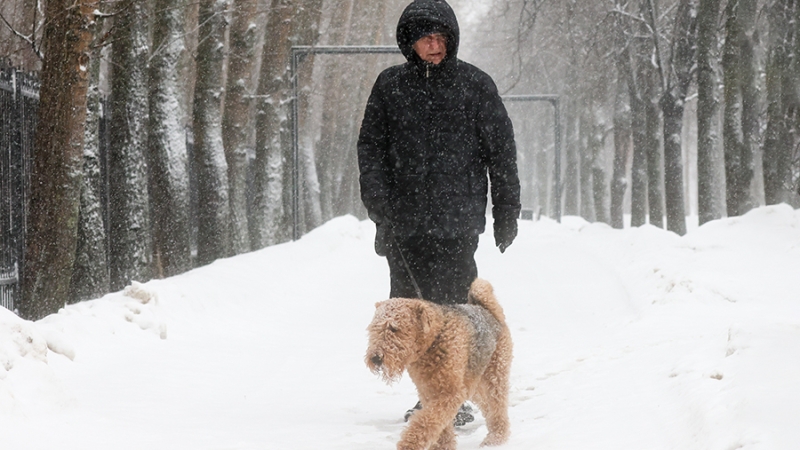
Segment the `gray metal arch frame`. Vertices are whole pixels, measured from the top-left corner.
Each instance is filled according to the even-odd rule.
[[[298,128],[299,106],[298,101],[299,95],[298,68],[301,57],[310,54],[400,54],[400,49],[395,46],[292,46],[291,51],[290,76],[292,89],[291,106],[292,164],[292,234],[293,240],[299,239],[299,203],[300,195],[299,158],[299,133]],[[549,102],[554,107],[554,171],[555,208],[556,221],[561,221],[561,136],[559,96],[555,95],[508,95],[500,97],[505,101]]]

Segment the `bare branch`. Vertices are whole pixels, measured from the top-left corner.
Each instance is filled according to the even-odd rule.
[[[651,29],[654,48],[654,53],[652,56],[653,62],[657,69],[661,81],[662,91],[666,90],[667,85],[663,67],[662,59],[657,28],[656,17],[658,13],[656,9],[657,8],[653,0],[648,0],[647,11],[649,14],[649,18],[650,22],[649,27]]]
[[[626,11],[618,9],[614,9],[609,11],[609,14],[614,14],[630,19],[631,21],[643,23],[646,25],[648,25],[646,21],[642,18],[640,16],[634,15]]]
[[[30,45],[32,49],[39,59],[43,59],[43,55],[37,47],[35,42],[33,38],[34,34],[29,35],[25,35],[20,32],[14,28],[6,18],[0,13],[0,19],[11,32],[18,37],[26,42]]]

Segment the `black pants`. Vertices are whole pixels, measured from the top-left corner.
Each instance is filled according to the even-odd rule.
[[[423,299],[441,304],[457,304],[466,303],[470,285],[477,276],[477,267],[473,257],[478,245],[478,235],[453,239],[441,239],[429,236],[397,237],[388,243],[386,255],[390,270],[391,286],[390,297],[416,298],[418,297],[409,273],[409,269],[420,289]],[[404,262],[403,257],[408,264],[408,268]]]

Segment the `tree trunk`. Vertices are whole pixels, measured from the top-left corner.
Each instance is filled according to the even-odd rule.
[[[362,218],[366,218],[366,211],[361,202],[356,149],[360,125],[360,114],[348,115],[340,121],[341,127],[337,132],[338,139],[343,145],[343,184],[340,214],[352,214]],[[360,45],[364,43],[371,45],[378,45],[382,40],[387,8],[386,2],[376,2],[368,0],[354,0],[352,13],[354,20],[349,21],[346,43],[350,45]],[[379,72],[376,65],[365,67],[350,66],[347,70],[348,78],[353,80],[352,88],[354,93],[350,101],[354,103],[359,113],[364,111],[373,83]]]
[[[579,150],[578,154],[579,160],[579,187],[580,209],[580,216],[590,222],[596,221],[593,191],[594,186],[592,180],[595,153],[593,146],[593,136],[595,124],[593,115],[595,106],[591,101],[583,101],[584,108],[579,117]]]
[[[631,173],[631,227],[637,227],[647,223],[648,194],[648,187],[647,156],[648,152],[647,143],[646,114],[646,101],[644,97],[644,91],[640,85],[638,69],[634,72],[634,68],[628,66],[628,85],[631,110],[631,126],[633,138],[633,153]]]
[[[796,89],[791,72],[795,66],[792,61],[792,38],[795,31],[792,27],[797,24],[797,13],[798,7],[793,0],[776,0],[769,11],[769,38],[768,61],[766,70],[767,98],[767,125],[764,143],[764,174],[765,202],[770,205],[789,201],[791,194],[791,175],[793,144],[790,129],[792,125],[790,113],[792,90]]]
[[[256,119],[256,136],[254,188],[255,192],[253,210],[254,223],[250,227],[252,249],[256,249],[279,243],[290,238],[289,221],[284,205],[284,191],[291,187],[284,184],[286,163],[284,159],[281,130],[288,126],[286,119],[288,110],[285,105],[288,99],[290,87],[287,70],[290,57],[292,22],[296,8],[295,2],[287,0],[272,0],[267,27],[268,32],[263,50],[257,94]]]
[[[199,5],[199,41],[196,60],[197,72],[195,89],[193,123],[194,145],[192,159],[192,167],[197,177],[198,202],[197,265],[203,265],[210,263],[219,258],[230,256],[230,206],[228,194],[229,187],[226,163],[222,139],[222,113],[225,39],[227,0],[202,0]]]
[[[647,158],[645,118],[644,103],[640,98],[631,102],[631,126],[633,137],[633,153],[631,173],[631,227],[637,227],[647,224],[648,193],[647,195]]]
[[[592,199],[594,214],[594,221],[598,222],[609,223],[609,205],[607,179],[606,177],[604,153],[605,128],[604,121],[597,116],[598,109],[594,108],[592,114],[591,130],[589,136],[588,149],[592,156],[592,164],[590,168],[592,175]]]
[[[570,98],[566,102],[564,114],[566,124],[565,129],[565,156],[564,179],[563,187],[564,193],[564,215],[580,215],[580,179],[579,134],[576,102],[570,94]]]
[[[665,189],[665,195],[667,218],[667,229],[681,235],[686,234],[686,225],[684,196],[682,154],[682,147],[681,142],[684,108],[682,96],[675,92],[668,91],[662,99],[662,109],[664,117],[664,131]]]
[[[741,0],[740,12],[743,32],[741,46],[741,75],[740,82],[742,105],[742,112],[743,152],[745,165],[748,169],[750,180],[748,184],[749,190],[745,195],[746,201],[742,206],[741,213],[758,206],[763,196],[763,176],[761,175],[759,147],[761,139],[761,127],[759,101],[760,96],[758,79],[761,69],[756,55],[757,39],[756,23],[757,7],[756,0]]]
[[[314,136],[310,131],[310,119],[312,115],[310,97],[314,89],[312,85],[314,68],[316,60],[314,54],[309,54],[304,58],[298,68],[298,82],[299,89],[297,101],[298,105],[298,158],[302,205],[302,213],[300,218],[303,231],[314,229],[323,223],[320,195],[320,183],[317,171],[314,144]],[[316,45],[319,40],[319,28],[322,9],[322,0],[304,0],[297,16],[292,41],[296,45]]]
[[[731,0],[726,9],[726,36],[722,61],[724,80],[724,89],[725,107],[723,119],[723,136],[725,160],[727,216],[741,215],[753,207],[754,203],[751,196],[751,185],[754,169],[753,136],[745,136],[744,125],[746,116],[753,121],[755,111],[749,111],[749,116],[744,110],[744,101],[745,81],[749,81],[752,85],[755,75],[752,46],[745,32],[745,28],[751,28],[754,21],[755,5],[754,0]],[[754,131],[750,122],[750,132],[757,132],[757,118]],[[755,103],[748,106],[755,109]],[[752,94],[749,98],[752,101]]]
[[[641,37],[634,39],[629,37],[632,33],[633,28],[627,15],[621,13],[616,15],[615,25],[617,34],[615,39],[617,48],[616,63],[619,76],[623,78],[627,86],[630,109],[630,126],[633,145],[631,175],[631,227],[637,227],[646,224],[648,191],[647,174],[647,141],[645,97],[639,53],[643,45]],[[616,0],[616,10],[624,12],[627,2]]]
[[[90,82],[87,99],[87,112],[83,156],[83,181],[81,187],[80,209],[77,246],[74,267],[71,280],[69,303],[98,298],[109,292],[110,284],[107,260],[107,240],[101,195],[103,183],[99,157],[99,128],[101,113],[101,95],[99,89],[100,63],[100,52],[94,51],[90,64]]]
[[[616,83],[617,87],[616,101],[614,107],[614,152],[613,169],[610,192],[610,223],[612,227],[620,229],[624,228],[624,197],[628,185],[627,168],[632,145],[631,118],[630,106],[625,101],[627,96],[625,80],[620,72]]]
[[[327,57],[324,61],[322,80],[323,95],[319,106],[322,110],[319,122],[318,139],[315,146],[320,185],[321,209],[324,220],[328,220],[340,214],[343,201],[341,197],[344,175],[343,170],[345,159],[356,152],[342,152],[344,145],[336,141],[335,133],[341,120],[340,107],[347,101],[349,92],[340,85],[341,81],[349,79],[343,75],[348,65],[344,57]],[[332,8],[329,29],[322,37],[324,45],[343,45],[347,36],[354,0],[345,0],[334,6],[327,6]]]
[[[157,0],[155,4],[153,39],[153,51],[149,76],[149,121],[148,158],[154,253],[156,257],[158,276],[167,277],[191,270],[188,161],[185,132],[181,122],[182,113],[179,101],[182,97],[178,66],[185,50],[185,44],[183,31],[186,12],[181,0]]]
[[[649,223],[663,229],[664,215],[664,189],[663,158],[661,150],[661,122],[658,100],[663,94],[662,88],[664,79],[662,63],[660,55],[659,36],[656,18],[658,14],[653,0],[640,0],[640,12],[645,22],[640,23],[640,33],[649,38],[642,40],[639,50],[638,68],[639,72],[639,80],[642,84],[645,113],[645,125],[646,135],[645,139],[647,163],[647,183],[649,218]]]
[[[120,4],[119,12],[115,17],[115,32],[111,58],[112,70],[111,85],[112,89],[109,157],[109,179],[114,181],[109,185],[110,215],[110,252],[109,257],[111,290],[120,290],[133,280],[144,282],[151,278],[151,235],[149,210],[147,165],[146,161],[148,110],[147,98],[148,36],[146,3],[134,0],[128,0]]]
[[[223,123],[223,140],[228,170],[231,228],[231,250],[234,255],[250,251],[250,242],[247,212],[247,196],[248,148],[250,144],[251,121],[253,110],[252,94],[255,92],[252,74],[256,68],[257,12],[258,2],[254,0],[232,0],[232,15],[229,38],[230,45],[229,52],[227,82]]]
[[[35,154],[31,176],[31,192],[26,249],[26,264],[23,283],[23,299],[19,311],[25,318],[38,319],[55,312],[67,301],[75,256],[82,177],[83,152],[88,86],[89,45],[92,40],[95,5],[87,0],[49,0],[47,6],[43,45],[45,56],[41,79],[40,100],[39,119],[36,133]]]
[[[724,216],[724,204],[719,194],[723,176],[718,168],[722,158],[718,146],[718,98],[717,93],[718,77],[716,67],[718,56],[718,45],[717,26],[721,0],[699,0],[697,19],[697,31],[698,37],[697,60],[698,103],[697,108],[698,146],[697,152],[698,192],[698,207],[699,225]]]
[[[548,115],[547,119],[531,124],[531,130],[537,136],[536,140],[540,143],[534,149],[533,171],[531,173],[531,181],[533,185],[534,199],[533,208],[534,220],[537,220],[543,214],[548,217],[554,217],[554,197],[555,193],[552,187],[554,175],[553,167],[554,163],[554,151],[555,145],[553,131],[555,125],[553,115]]]
[[[663,138],[664,142],[665,196],[667,219],[667,229],[681,235],[686,234],[686,222],[685,213],[682,144],[682,132],[685,100],[692,78],[692,70],[695,60],[696,38],[696,12],[694,0],[681,0],[676,13],[670,68],[666,88],[661,100],[661,104],[664,120]]]
[[[578,100],[581,96],[579,90],[579,79],[577,71],[568,69],[564,75],[565,84],[564,89],[567,99],[564,103],[563,115],[565,122],[563,185],[563,196],[563,215],[580,215],[580,132],[579,128],[580,116]],[[566,67],[578,67],[582,61],[581,49],[578,48],[579,36],[582,31],[579,26],[575,23],[578,10],[577,0],[564,2],[564,18],[565,34],[569,41],[567,58],[570,64]]]
[[[645,84],[645,97],[644,101],[645,117],[645,133],[648,207],[649,213],[649,224],[664,229],[664,187],[663,158],[661,148],[661,121],[660,112],[656,100],[659,96],[656,77],[651,67],[643,68],[642,79]],[[648,64],[643,60],[640,64]]]

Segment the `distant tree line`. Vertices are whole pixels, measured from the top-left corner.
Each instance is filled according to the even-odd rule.
[[[689,201],[695,202],[699,224],[722,217],[739,215],[758,205],[785,202],[800,207],[800,134],[798,108],[800,100],[800,4],[793,0],[496,0],[485,11],[478,46],[470,58],[485,61],[485,66],[506,68],[500,84],[508,93],[550,92],[565,98],[564,212],[622,228],[624,212],[629,210],[632,227],[647,223],[685,234]],[[538,202],[552,206],[552,193]],[[547,145],[538,147],[537,152],[548,152]]]
[[[306,231],[342,213],[365,217],[359,199],[354,145],[364,102],[379,69],[399,60],[389,56],[306,57],[299,70],[300,98],[290,98],[289,58],[292,45],[391,45],[397,18],[409,0],[115,0],[47,0],[14,0],[0,4],[0,50],[28,69],[40,70],[41,92],[29,210],[21,315],[35,319],[58,310],[64,303],[97,297],[136,281],[178,274],[212,261],[291,239],[291,175],[290,102],[300,104],[300,231]],[[621,228],[629,212],[631,226],[649,224],[684,234],[689,201],[695,201],[700,222],[741,214],[758,204],[798,203],[799,155],[800,4],[787,0],[451,0],[462,23],[462,45],[459,56],[490,71],[504,94],[559,94],[563,107],[563,192],[552,190],[553,144],[546,129],[553,119],[538,113],[531,120],[515,121],[521,146],[530,145],[534,152],[520,155],[521,165],[534,174],[533,199],[548,216],[558,195],[566,213]],[[99,104],[103,96],[109,96],[108,216],[101,215],[97,148]],[[192,129],[193,152],[187,151],[184,129]],[[191,217],[191,199],[197,201],[197,217]]]

